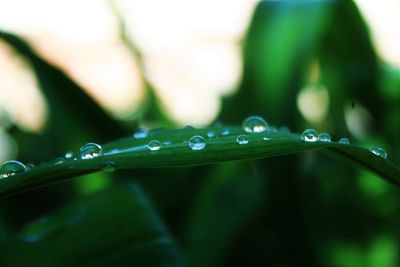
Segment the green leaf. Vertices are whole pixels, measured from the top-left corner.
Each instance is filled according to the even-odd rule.
[[[4,267],[11,266],[106,266],[114,265],[119,266],[184,266],[181,256],[164,227],[159,221],[147,200],[136,185],[131,184],[112,187],[102,192],[95,193],[70,204],[50,217],[44,217],[24,228],[0,248],[0,265]]]
[[[92,159],[69,159],[62,162],[53,162],[45,163],[28,171],[3,179],[0,188],[0,196],[4,196],[17,193],[64,180],[76,176],[101,170],[111,164],[117,169],[130,169],[210,164],[227,161],[263,158],[292,154],[312,150],[325,149],[335,154],[343,156],[357,163],[378,174],[383,178],[395,184],[400,186],[400,168],[390,161],[372,154],[368,149],[355,145],[340,144],[335,142],[305,142],[300,135],[284,131],[268,132],[272,140],[265,141],[263,133],[253,133],[247,134],[250,143],[240,146],[236,141],[237,136],[245,133],[240,127],[225,127],[223,129],[215,128],[191,129],[155,130],[150,132],[146,138],[138,139],[128,137],[103,145],[103,155]],[[203,150],[191,150],[188,145],[190,138],[195,135],[205,136],[206,146]],[[155,151],[149,150],[148,143],[153,140],[157,140],[163,144],[162,149]],[[216,131],[218,136],[208,139],[207,134],[210,130]],[[229,135],[223,135],[221,131],[229,131]]]

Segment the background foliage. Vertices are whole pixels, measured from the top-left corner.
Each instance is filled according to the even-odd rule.
[[[113,173],[98,173],[1,200],[0,205],[0,266],[108,266],[112,263],[125,266],[237,266],[399,266],[399,197],[397,188],[354,166],[312,152],[305,154],[258,160],[193,167],[128,170],[118,170]],[[365,24],[354,3],[349,1],[259,2],[243,45],[244,72],[238,93],[225,98],[218,120],[239,125],[248,114],[260,114],[274,124],[287,126],[298,133],[308,126],[330,132],[333,137],[352,136],[345,118],[346,106],[367,108],[372,117],[367,136],[354,142],[365,145],[377,144],[387,149],[391,160],[399,163],[400,144],[399,140],[400,126],[398,117],[400,78],[398,70],[391,69],[377,58]],[[42,91],[49,103],[50,115],[47,127],[42,135],[29,134],[16,127],[8,129],[22,147],[18,159],[24,162],[38,162],[53,158],[90,140],[101,143],[132,134],[138,121],[129,125],[113,119],[87,96],[68,76],[36,55],[22,40],[6,32],[0,36],[28,58],[39,80]],[[304,119],[298,109],[297,100],[299,93],[308,82],[323,85],[328,89],[330,102],[328,114],[322,122],[312,124]],[[167,125],[173,124],[157,105],[157,98],[149,91],[141,120],[155,119]],[[313,59],[319,60],[320,73],[317,79],[310,82],[309,75]]]

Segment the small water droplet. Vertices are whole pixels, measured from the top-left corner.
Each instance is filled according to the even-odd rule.
[[[248,144],[249,142],[249,140],[247,136],[245,135],[239,135],[236,140],[238,144],[242,145],[244,144]]]
[[[196,129],[191,125],[186,125],[182,128],[187,129]]]
[[[318,132],[312,129],[308,129],[304,131],[302,135],[304,141],[309,142],[316,142],[318,139]]]
[[[148,131],[146,129],[140,128],[138,129],[134,132],[133,137],[136,139],[142,139],[147,137],[148,135]]]
[[[318,140],[322,142],[330,142],[331,140],[331,138],[329,134],[327,133],[320,133],[318,136]]]
[[[59,164],[63,164],[61,163],[65,162],[65,158],[61,157],[57,158],[56,159],[52,161],[52,164],[58,165]]]
[[[339,142],[341,144],[350,144],[350,140],[348,138],[344,137],[340,139]]]
[[[263,136],[263,140],[267,141],[272,140],[272,138],[270,132],[268,132],[268,131],[264,133]]]
[[[64,157],[67,159],[71,159],[75,156],[74,155],[72,151],[69,151],[65,153]]]
[[[98,157],[102,155],[102,150],[101,146],[95,143],[88,143],[81,147],[80,151],[80,155],[81,159],[87,160],[88,159],[92,159]]]
[[[206,147],[206,143],[204,138],[202,136],[196,135],[189,140],[189,144],[188,144],[190,149],[193,150],[197,151],[198,150],[202,150]]]
[[[230,134],[230,133],[229,129],[223,129],[221,133],[222,136],[225,136]]]
[[[211,138],[216,137],[216,132],[212,130],[210,130],[207,134],[208,137]]]
[[[114,162],[112,161],[106,161],[101,167],[103,171],[110,173],[114,171],[116,168],[116,166]]]
[[[268,125],[266,121],[261,117],[257,116],[250,116],[245,119],[242,124],[242,127],[245,132],[252,133],[260,133],[265,131]]]
[[[7,177],[13,176],[20,173],[24,172],[27,170],[26,166],[22,163],[18,161],[14,160],[10,160],[3,163],[0,169],[0,179],[9,178]]]
[[[371,152],[377,156],[381,157],[385,159],[387,159],[387,152],[381,148],[377,147],[370,147],[369,150]]]
[[[150,141],[148,145],[148,149],[152,151],[157,151],[161,149],[162,148],[162,144],[157,140],[154,140]]]

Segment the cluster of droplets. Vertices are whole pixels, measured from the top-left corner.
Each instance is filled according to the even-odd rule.
[[[246,145],[250,142],[249,138],[246,134],[261,134],[261,138],[266,141],[272,140],[272,133],[277,132],[277,128],[273,126],[269,126],[267,122],[261,117],[257,116],[250,116],[245,119],[242,124],[242,129],[245,134],[240,134],[236,137],[236,143],[240,145]],[[35,166],[25,165],[19,161],[11,160],[3,163],[0,170],[0,179],[7,178],[25,172]],[[83,160],[88,160],[103,156],[103,151],[101,146],[95,143],[88,143],[81,147],[79,157]],[[329,133],[319,133],[313,129],[307,129],[302,134],[302,138],[306,143],[324,142],[328,143],[332,141]],[[202,135],[194,135],[186,142],[190,150],[195,151],[199,151],[204,150],[207,146],[207,141]],[[230,134],[230,129],[219,126],[220,130],[216,129],[208,131],[205,136],[210,139],[217,138],[218,134],[222,136],[226,136]],[[161,150],[163,146],[172,144],[172,141],[161,142],[157,140],[151,140],[147,145],[148,150],[155,152]],[[78,160],[74,156],[73,152],[67,152],[64,156],[54,160],[51,164],[61,164],[69,160]],[[135,139],[143,139],[149,137],[149,132],[144,129],[139,129],[131,136]],[[368,150],[375,155],[387,159],[387,153],[382,149],[378,147],[372,147]],[[104,171],[111,172],[115,170],[116,166],[114,162],[110,161],[106,161],[100,166]],[[337,143],[347,145],[351,143],[348,138],[343,137]],[[290,132],[287,127],[280,127],[279,132]],[[195,129],[190,126],[186,126],[185,129]]]
[[[327,133],[318,133],[316,130],[312,129],[308,129],[304,131],[302,135],[302,139],[306,142],[312,143],[317,141],[324,142],[331,142],[331,138],[329,134]],[[377,147],[371,147],[370,146],[369,151],[375,155],[385,159],[387,159],[387,153],[384,149]],[[348,145],[350,144],[350,140],[345,137],[343,137],[339,139],[338,143],[341,144]]]

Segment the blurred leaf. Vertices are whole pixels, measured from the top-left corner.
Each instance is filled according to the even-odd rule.
[[[249,143],[245,145],[238,145],[236,138],[244,133],[241,127],[225,127],[224,131],[229,129],[229,135],[223,135],[218,132],[218,137],[210,138],[205,141],[207,147],[203,150],[191,150],[188,144],[191,137],[195,135],[206,136],[210,130],[217,130],[213,128],[195,129],[155,130],[150,132],[146,138],[137,139],[130,137],[118,140],[103,146],[102,156],[91,159],[75,159],[64,160],[60,162],[43,164],[36,168],[1,180],[0,196],[3,196],[20,192],[60,181],[65,179],[111,167],[119,169],[149,168],[207,164],[235,160],[253,159],[278,156],[302,152],[309,150],[325,148],[334,153],[345,157],[375,172],[396,185],[400,185],[400,168],[390,161],[375,155],[368,150],[358,146],[341,144],[334,142],[305,142],[299,134],[289,133],[285,131],[267,132],[272,140],[265,141],[262,133],[253,133],[247,134]],[[148,144],[153,140],[158,140],[163,147],[159,150],[153,151],[149,149]]]
[[[215,170],[213,174],[208,177],[196,200],[190,216],[186,231],[186,254],[190,260],[191,266],[220,266],[224,259],[232,242],[246,222],[256,211],[263,199],[262,192],[263,179],[256,174],[253,164],[241,162],[220,165]]]
[[[53,150],[60,151],[80,146],[83,141],[87,141],[91,139],[101,142],[119,137],[128,133],[127,129],[123,128],[118,122],[114,120],[102,109],[73,81],[57,68],[49,64],[42,59],[21,39],[11,34],[2,32],[0,37],[11,45],[23,56],[28,60],[37,76],[41,88],[49,106],[49,121],[44,134],[40,137],[30,136],[23,136],[26,138],[34,138],[30,141],[34,143],[37,149],[38,142],[43,143],[43,147],[54,146]],[[34,153],[30,151],[26,157],[31,157],[40,152]],[[26,143],[25,150],[29,147]]]
[[[304,77],[313,55],[317,52],[318,46],[331,15],[335,1],[261,1],[257,7],[245,42],[244,55],[244,69],[242,85],[238,94],[231,98],[226,99],[222,116],[227,121],[253,113],[263,115],[267,118],[274,118],[276,123],[286,123],[294,127],[299,119],[293,114],[298,114],[296,106],[296,96],[304,81]]]
[[[52,216],[44,217],[22,229],[16,236],[1,247],[0,254],[0,266],[11,266],[108,266],[112,265],[121,266],[185,266],[175,245],[160,222],[146,199],[137,186],[130,184],[129,185],[119,186],[91,195],[70,204]]]

